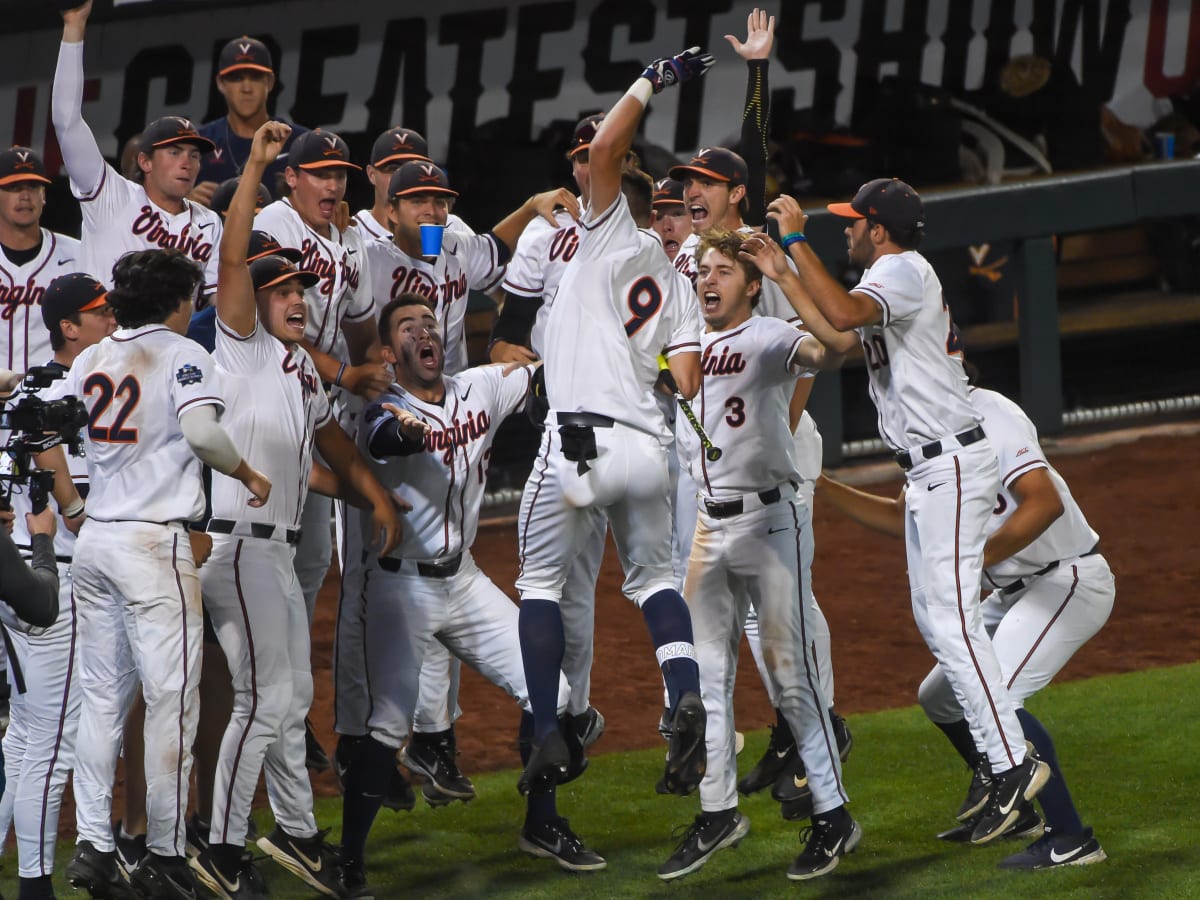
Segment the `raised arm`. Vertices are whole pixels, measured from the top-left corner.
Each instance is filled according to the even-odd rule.
[[[64,26],[52,91],[52,119],[66,169],[80,196],[84,198],[90,197],[99,186],[105,171],[106,162],[90,129],[82,117],[82,106],[84,82],[83,58],[86,24],[92,5],[90,0],[81,6],[62,12]]]
[[[746,221],[757,226],[765,224],[766,206],[765,189],[770,107],[770,100],[767,73],[769,57],[773,46],[775,19],[763,10],[754,8],[748,16],[746,41],[740,41],[733,35],[724,35],[739,56],[747,61],[747,88],[740,137],[740,152],[747,164],[748,176],[746,185],[748,210]]]
[[[703,75],[713,64],[714,58],[696,46],[672,57],[653,61],[604,118],[589,147],[590,208],[595,214],[605,210],[615,202],[620,191],[621,172],[640,121],[651,95],[669,86]]]
[[[572,193],[564,188],[532,195],[524,204],[492,228],[492,232],[508,249],[510,253],[515,249],[517,242],[525,228],[536,216],[540,216],[548,221],[553,227],[558,228],[559,224],[554,215],[554,209],[565,208],[573,219],[578,219],[580,210],[577,199]]]

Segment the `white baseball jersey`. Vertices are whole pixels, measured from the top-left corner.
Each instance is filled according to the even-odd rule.
[[[1062,501],[1064,512],[1038,538],[1012,556],[985,570],[985,586],[1003,587],[1022,577],[1033,574],[1052,562],[1077,557],[1091,550],[1098,541],[1098,534],[1091,528],[1061,475],[1048,463],[1039,444],[1035,427],[1018,405],[1000,394],[989,390],[971,389],[970,402],[982,416],[985,431],[1000,463],[1001,487],[988,527],[989,534],[998,530],[1017,508],[1017,501],[1010,491],[1011,485],[1025,473],[1039,468],[1047,471]]]
[[[125,520],[164,523],[197,520],[205,510],[200,461],[184,438],[178,418],[188,410],[201,405],[215,405],[221,412],[225,405],[212,358],[199,345],[158,323],[134,329],[121,329],[77,356],[66,380],[64,393],[79,396],[89,411],[86,445],[88,478],[91,487],[87,503],[88,518],[108,522]]]
[[[250,336],[240,336],[217,317],[215,356],[227,409],[221,422],[248,463],[270,479],[272,488],[268,502],[259,508],[247,506],[251,496],[241,481],[214,471],[211,492],[213,517],[235,520],[265,522],[294,528],[299,526],[308,486],[315,431],[332,419],[332,412],[311,357],[299,346],[286,346],[258,323]]]
[[[503,365],[475,367],[454,376],[443,376],[446,393],[442,403],[425,403],[395,384],[387,392],[368,405],[364,415],[365,426],[359,431],[359,441],[381,483],[414,507],[406,516],[403,541],[391,556],[404,559],[431,560],[454,555],[471,547],[476,535],[480,507],[487,476],[487,464],[497,424],[520,407],[528,393],[533,371],[528,367],[504,376]],[[381,407],[385,401],[410,411],[432,427],[421,450],[406,456],[371,457],[367,448],[378,429],[395,418]]]
[[[852,291],[870,297],[882,310],[881,322],[856,329],[861,340],[867,362],[870,394],[877,408],[880,437],[894,450],[901,450],[967,430],[981,420],[969,402],[958,334],[943,300],[941,284],[929,262],[915,250],[884,255],[866,270]]]
[[[255,217],[254,228],[270,234],[284,247],[298,249],[303,255],[297,266],[300,270],[315,272],[321,279],[305,291],[308,316],[304,335],[315,349],[345,360],[346,352],[340,326],[343,321],[357,322],[371,319],[374,314],[370,270],[367,264],[363,238],[352,228],[343,232],[331,224],[329,237],[323,236],[306,224],[287,197],[268,205]]]
[[[595,214],[589,209],[580,223],[581,242],[561,281],[547,326],[546,380],[551,408],[558,412],[588,412],[600,414],[669,442],[671,436],[652,390],[658,376],[657,356],[699,351],[702,326],[700,306],[690,285],[673,270],[656,233],[637,228],[622,194],[606,209]]]
[[[683,241],[673,261],[674,268],[687,278],[694,285],[698,278],[697,264],[695,257],[699,244],[700,234],[693,232]]]
[[[431,262],[410,256],[392,241],[375,241],[367,245],[367,256],[380,310],[387,301],[407,291],[435,300],[435,313],[440,324],[445,353],[445,371],[449,374],[459,373],[467,367],[465,324],[469,290],[485,290],[495,282],[503,267],[500,244],[493,235],[464,235],[448,231],[444,235],[442,253]]]
[[[55,277],[79,271],[80,242],[74,239],[42,228],[40,247],[36,255],[26,263],[17,265],[0,250],[0,367],[19,372],[27,371],[30,366],[40,365],[49,360],[52,354],[48,331],[41,316],[41,300],[46,288]]]
[[[530,335],[530,347],[539,358],[544,358],[546,329],[550,310],[567,264],[576,255],[583,230],[565,211],[560,210],[554,214],[559,225],[556,230],[542,217],[536,217],[524,229],[508,265],[503,284],[504,290],[517,296],[542,299]]]
[[[768,489],[795,478],[796,463],[789,419],[789,405],[797,376],[814,376],[816,370],[792,366],[792,357],[800,343],[811,335],[777,319],[765,317],[754,317],[727,331],[705,333],[702,337],[703,376],[699,393],[691,404],[713,442],[723,450],[721,458],[713,463],[706,459],[694,429],[688,424],[676,428],[682,459],[686,461],[690,475],[705,495],[720,501]]]

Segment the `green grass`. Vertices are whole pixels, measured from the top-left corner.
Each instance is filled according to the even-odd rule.
[[[564,873],[550,861],[527,858],[514,845],[523,810],[512,771],[476,776],[478,800],[434,811],[420,802],[412,813],[382,813],[372,834],[369,875],[379,897],[485,897],[554,898],[783,896],[890,898],[1130,898],[1200,897],[1200,753],[1200,664],[1069,683],[1048,689],[1029,706],[1054,734],[1065,772],[1085,822],[1094,826],[1110,860],[1095,866],[1031,873],[1002,872],[995,863],[1022,845],[1005,841],[987,848],[953,847],[932,837],[950,825],[970,779],[945,740],[916,707],[849,718],[856,744],[844,771],[854,814],[865,829],[862,846],[828,877],[802,885],[786,881],[785,869],[798,850],[798,827],[779,818],[778,805],[762,794],[743,801],[742,809],[752,820],[752,832],[738,849],[719,852],[703,870],[669,886],[657,880],[654,869],[673,850],[672,829],[689,821],[698,809],[698,800],[659,797],[651,787],[661,772],[663,750],[597,755],[585,777],[560,791],[560,810],[610,865],[606,872],[583,876]],[[313,896],[270,863],[262,863],[275,898]],[[740,767],[747,769],[765,748],[766,732],[749,734]],[[0,889],[15,897],[15,858],[7,856]],[[325,799],[317,811],[322,824],[339,821],[340,803]],[[59,852],[59,878],[72,848],[64,843]],[[260,827],[269,824],[269,813],[261,812]]]

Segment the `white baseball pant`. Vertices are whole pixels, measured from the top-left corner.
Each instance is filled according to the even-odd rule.
[[[1025,700],[1050,682],[1081,646],[1100,630],[1110,615],[1115,598],[1115,579],[1104,556],[1098,554],[1061,561],[1058,567],[1045,575],[1027,578],[1027,587],[1007,595],[995,590],[982,601],[983,624],[990,635],[1013,705],[1021,708]],[[935,666],[919,687],[919,701],[934,723],[948,723],[960,720],[964,713],[940,668]]]
[[[74,785],[78,840],[88,840],[101,852],[114,849],[111,825],[112,788],[125,718],[140,683],[146,703],[144,737],[147,792],[148,849],[162,856],[184,856],[189,779],[197,718],[202,632],[200,588],[186,530],[181,523],[162,524],[133,521],[107,522],[87,520],[76,543],[73,574],[79,633],[81,706]]]
[[[994,649],[984,627],[979,598],[986,531],[999,486],[999,466],[990,443],[985,438],[965,448],[956,448],[931,459],[923,459],[907,473],[908,485],[905,494],[906,546],[912,605],[915,623],[940,666],[965,714],[977,745],[986,754],[995,772],[1003,772],[1023,762],[1025,751],[1024,737]]]
[[[807,772],[817,814],[848,803],[827,701],[808,652],[812,616],[800,582],[804,556],[813,554],[811,531],[804,527],[805,510],[790,485],[782,485],[782,499],[764,506],[751,494],[745,500],[747,511],[723,519],[700,510],[684,592],[692,617],[704,704],[708,715],[707,731],[708,769],[700,787],[702,809],[713,812],[737,807],[737,778],[733,695],[742,627],[749,607],[757,609],[763,657],[771,684],[769,688],[788,722]]]
[[[78,632],[69,565],[59,562],[60,614],[54,625],[35,634],[9,628],[8,639],[14,652],[8,656],[9,680],[13,687],[10,703],[10,723],[3,739],[6,784],[0,804],[0,835],[6,835],[11,823],[16,833],[19,878],[35,878],[52,873],[63,789],[75,761],[75,748],[80,708],[78,681]]]
[[[212,554],[200,574],[204,603],[230,669],[234,694],[232,712],[222,739],[214,782],[210,830],[210,841],[244,846],[248,818],[260,772],[264,775],[275,821],[294,837],[310,837],[316,833],[311,786],[305,764],[305,719],[313,698],[309,628],[303,594],[294,567],[295,547],[282,541],[214,533]]]

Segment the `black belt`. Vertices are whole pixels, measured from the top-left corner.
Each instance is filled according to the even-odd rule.
[[[270,523],[251,522],[247,523],[224,519],[212,518],[205,529],[208,533],[237,534],[264,539],[278,539],[276,535],[281,535],[287,544],[298,544],[301,534],[301,529],[274,525]]]
[[[965,447],[985,438],[986,436],[981,426],[977,426],[954,436],[960,447]],[[941,455],[945,449],[941,440],[934,440],[921,446],[919,450],[924,459],[932,459]],[[909,450],[895,452],[895,459],[904,471],[910,470],[914,464]]]
[[[614,427],[614,419],[604,415],[587,412],[563,412],[556,414],[557,424],[562,425],[571,425],[608,428]]]
[[[1028,576],[1023,577],[1000,589],[999,593],[1005,597],[1026,588],[1033,579],[1044,575],[1058,568],[1062,561],[1056,560]],[[1101,553],[1100,546],[1098,542],[1087,552],[1081,554],[1076,558],[1081,558]]]
[[[709,516],[719,519],[726,518],[741,514],[744,509],[743,498],[738,498],[730,501],[716,502],[705,499],[702,501]],[[782,495],[779,486],[756,494],[763,505],[770,505],[779,501]]]
[[[400,573],[404,571],[406,566],[415,566],[417,574],[423,577],[448,579],[457,573],[461,565],[463,553],[459,553],[440,562],[417,562],[386,557],[380,557],[378,561],[381,569],[393,573]]]

